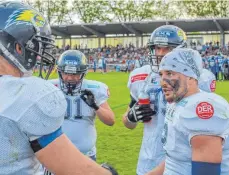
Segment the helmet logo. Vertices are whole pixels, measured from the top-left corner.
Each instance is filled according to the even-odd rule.
[[[34,25],[36,27],[43,27],[45,25],[45,21],[44,17],[34,10],[30,9],[22,9],[24,8],[15,11],[11,14],[6,22],[6,26],[5,29],[9,27],[14,24],[19,25],[19,24]]]
[[[186,40],[187,39],[186,35],[184,31],[180,29],[178,29],[177,34],[181,39],[182,40]]]
[[[171,36],[171,32],[169,31],[158,31],[156,34],[156,36],[167,37]]]
[[[65,64],[68,65],[78,65],[78,62],[74,60],[65,60]]]
[[[170,38],[172,34],[170,31],[159,31],[157,32],[156,32],[154,41],[156,45],[157,41],[159,45],[160,44],[166,43],[165,44],[166,46],[169,40],[169,36]]]
[[[87,59],[85,55],[83,55],[82,58],[82,62],[83,64],[87,64]]]

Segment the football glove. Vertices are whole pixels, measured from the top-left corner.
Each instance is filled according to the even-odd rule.
[[[88,105],[88,106],[92,108],[96,111],[99,109],[99,106],[96,104],[94,95],[90,90],[86,90],[86,89],[82,91],[81,92],[80,98]]]
[[[127,115],[127,119],[130,123],[131,122],[135,123],[140,121],[141,122],[148,122],[153,118],[151,117],[157,113],[151,109],[150,104],[144,105],[140,105],[137,103],[135,103],[132,108],[131,107]]]

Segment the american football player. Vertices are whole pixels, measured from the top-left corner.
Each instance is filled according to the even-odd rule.
[[[87,72],[88,68],[87,60],[84,54],[77,50],[68,50],[63,53],[60,57],[58,63],[58,69],[59,79],[51,80],[54,85],[60,88],[63,92],[67,101],[67,111],[65,115],[65,120],[62,127],[64,132],[70,139],[77,148],[84,154],[90,156],[94,161],[96,158],[96,137],[95,119],[96,115],[105,124],[111,126],[114,124],[114,114],[109,105],[107,101],[110,95],[108,87],[103,83],[93,80],[89,80],[84,78]]]
[[[144,175],[158,165],[163,161],[165,157],[165,153],[161,141],[161,134],[163,130],[164,119],[165,111],[165,106],[166,102],[163,96],[160,85],[160,81],[158,73],[158,67],[161,59],[164,55],[172,50],[177,47],[181,47],[185,46],[186,40],[186,36],[183,30],[178,27],[171,25],[165,25],[157,28],[151,35],[148,45],[150,51],[149,58],[152,65],[146,65],[140,68],[138,68],[132,71],[129,77],[128,86],[130,90],[131,97],[131,101],[127,110],[123,117],[123,122],[127,128],[132,129],[136,127],[139,122],[144,122],[144,131],[142,143],[138,160],[137,171],[137,175]],[[150,104],[138,105],[139,96],[143,93],[148,95],[150,99]]]
[[[149,58],[152,65],[146,65],[140,68],[133,71],[130,75],[128,83],[128,87],[130,90],[131,97],[131,101],[129,107],[123,117],[123,122],[127,128],[134,129],[139,121],[143,121],[144,125],[144,130],[143,139],[138,161],[137,172],[138,175],[144,175],[158,165],[165,158],[165,154],[161,141],[161,133],[163,129],[164,123],[165,111],[165,107],[166,101],[160,87],[160,78],[157,72],[159,64],[161,60],[164,55],[172,50],[177,47],[186,47],[186,37],[185,32],[181,29],[175,26],[171,25],[166,25],[158,28],[153,32],[151,36],[148,44],[150,51]],[[137,103],[142,93],[143,92],[149,95],[150,100],[150,104],[143,107]],[[206,76],[210,74],[204,74],[202,77],[203,80],[201,88],[210,87],[210,83],[212,83],[211,77]]]
[[[51,32],[49,24],[41,14],[31,7],[20,2],[6,1],[1,1],[0,4],[0,95],[0,153],[0,174],[5,175],[38,175],[43,174],[42,164],[56,174],[66,175],[73,174],[79,174],[83,175],[88,174],[101,174],[106,175],[117,174],[113,168],[105,164],[101,167],[93,161],[82,154],[78,150],[71,142],[62,131],[61,126],[63,122],[67,106],[63,93],[49,82],[37,77],[29,76],[31,71],[37,62],[38,56],[40,65],[50,66],[50,70],[54,66],[55,60],[49,52],[52,47],[54,42],[51,38]]]
[[[229,171],[229,151],[229,145],[227,139],[229,132],[229,104],[224,98],[214,93],[209,93],[199,90],[198,81],[202,72],[201,57],[197,51],[191,49],[181,48],[174,50],[163,57],[159,68],[159,72],[161,79],[161,86],[167,102],[165,123],[162,140],[166,153],[165,163],[161,164],[151,175],[206,175],[226,175]]]

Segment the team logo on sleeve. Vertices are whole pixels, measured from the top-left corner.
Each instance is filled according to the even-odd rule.
[[[213,80],[210,85],[211,92],[215,92],[216,86],[216,80]]]
[[[198,104],[196,108],[196,113],[199,118],[204,119],[209,119],[213,116],[214,112],[214,108],[213,107],[210,103],[206,102],[202,102]]]
[[[148,75],[149,74],[137,74],[139,75],[134,75],[136,76],[131,77],[131,83],[132,83],[136,81],[145,80]]]

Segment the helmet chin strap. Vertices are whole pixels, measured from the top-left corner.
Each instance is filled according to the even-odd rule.
[[[71,95],[72,96],[78,94],[76,93],[80,94],[81,87],[82,85],[82,81],[76,84],[70,83],[64,83],[64,85],[66,88],[66,93],[67,95]]]
[[[159,69],[159,67],[160,61],[158,57],[154,55],[149,56],[151,57],[150,60],[151,70],[156,73],[158,73]]]
[[[68,83],[64,85],[67,87],[67,96],[69,94],[73,96],[73,89],[75,89],[75,85]]]

